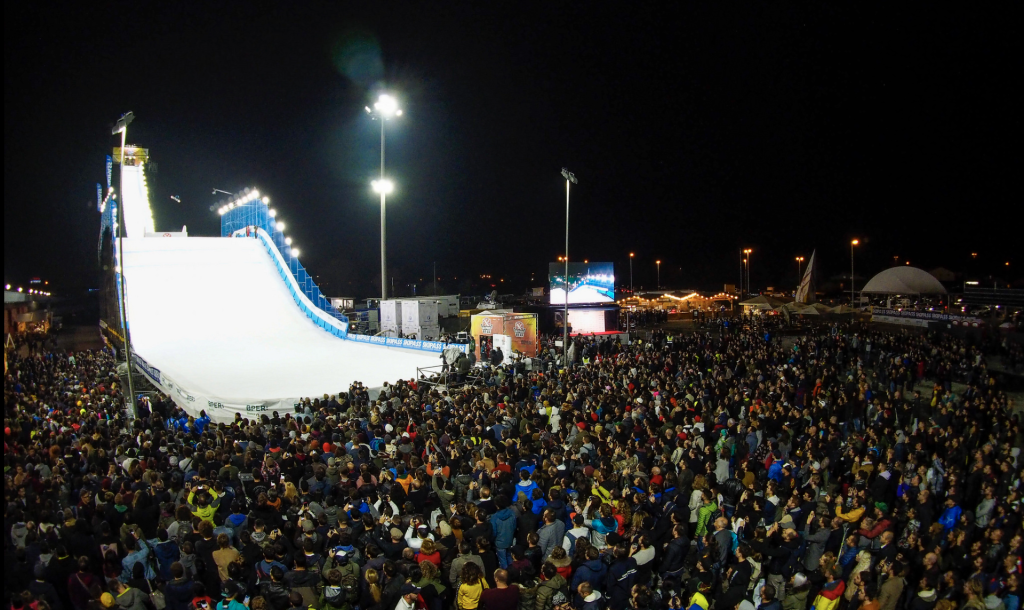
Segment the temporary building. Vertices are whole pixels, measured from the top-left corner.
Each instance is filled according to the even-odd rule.
[[[907,266],[889,268],[870,279],[860,291],[864,293],[885,294],[946,294],[946,290],[938,280],[928,272],[923,269]]]

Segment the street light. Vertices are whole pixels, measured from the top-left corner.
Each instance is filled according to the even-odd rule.
[[[568,253],[569,221],[569,205],[570,183],[579,184],[574,174],[563,167],[561,170],[561,175],[566,181],[566,216],[565,239],[565,265],[564,286],[565,296],[564,301],[563,324],[563,364],[568,371],[568,356],[567,352],[568,342],[568,315],[569,281],[568,267],[569,261]]]
[[[660,268],[661,260],[656,260],[657,274],[657,287],[660,291]]]
[[[743,263],[743,267],[745,267],[746,273],[746,289],[747,293],[751,293],[750,284],[750,256],[753,250],[748,248],[742,251],[744,255]],[[743,290],[742,286],[743,280],[743,273],[742,275],[743,268],[741,268],[741,297]]]
[[[805,259],[801,256],[797,256],[795,260],[798,262],[798,282],[802,281],[802,263]]]
[[[123,276],[124,262],[123,235],[125,231],[124,221],[125,215],[123,200],[117,216],[118,228],[118,259],[115,263],[117,274],[121,275],[120,290],[122,327],[125,349],[126,364],[129,390],[128,403],[132,408],[133,414],[135,404],[132,374],[131,349],[129,333],[127,323],[126,300],[125,296],[126,282]],[[126,153],[126,137],[128,125],[134,120],[134,113],[130,111],[120,117],[112,129],[112,135],[121,134],[119,189],[120,193],[124,193],[123,182]]]
[[[855,306],[854,304],[855,300],[854,283],[854,247],[860,244],[858,239],[851,240],[851,306]]]
[[[632,252],[629,254],[630,272],[630,294],[632,297],[633,291],[633,259],[636,254]]]
[[[380,179],[373,184],[374,191],[380,194],[381,216],[381,261],[382,301],[387,298],[386,233],[386,197],[393,189],[393,185],[390,181],[385,179],[385,122],[393,117],[402,115],[402,111],[398,106],[397,99],[387,94],[381,94],[373,108],[365,107],[366,112],[372,115],[373,120],[379,120],[381,127],[381,156]]]

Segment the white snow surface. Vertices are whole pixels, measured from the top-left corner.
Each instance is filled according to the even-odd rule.
[[[204,409],[216,421],[229,421],[237,411],[255,411],[246,405],[264,405],[269,410],[286,410],[301,397],[315,397],[347,391],[351,382],[360,381],[369,388],[416,376],[416,367],[440,365],[439,354],[346,341],[333,336],[316,326],[296,305],[264,245],[257,239],[189,237],[185,238],[124,238],[125,270],[129,324],[134,351],[172,383],[197,399],[192,404],[182,399],[182,391],[170,395],[193,415]],[[213,402],[218,408],[207,408]]]

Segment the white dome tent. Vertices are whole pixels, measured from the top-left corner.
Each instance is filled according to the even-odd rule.
[[[923,269],[907,266],[893,267],[879,273],[870,279],[859,292],[865,293],[882,294],[947,294],[946,290],[936,278]]]

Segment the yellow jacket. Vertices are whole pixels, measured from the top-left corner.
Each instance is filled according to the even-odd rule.
[[[858,507],[844,513],[841,506],[836,506],[836,516],[849,523],[854,523],[860,520],[865,511],[865,507]]]

